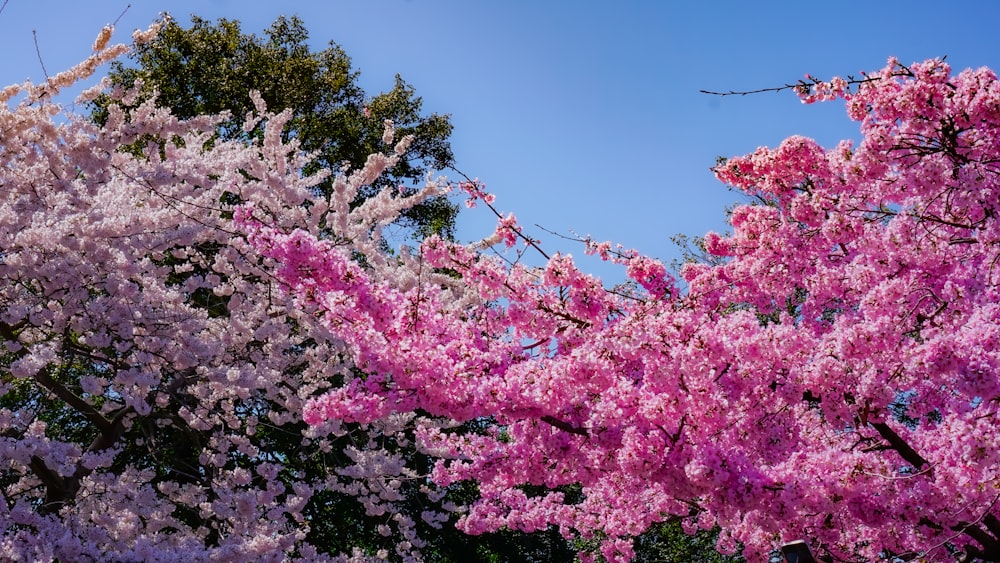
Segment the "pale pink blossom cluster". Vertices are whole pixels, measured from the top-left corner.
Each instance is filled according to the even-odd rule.
[[[477,179],[462,182],[457,185],[458,189],[469,195],[465,202],[466,207],[471,208],[475,208],[479,200],[483,201],[487,204],[491,204],[495,201],[495,196],[485,190],[485,186]]]
[[[267,113],[260,96],[248,92],[258,110],[247,118],[251,128],[263,123],[264,138],[251,144],[216,137],[216,115],[181,121],[151,101],[138,101],[137,88],[110,90],[106,123],[102,127],[51,102],[50,97],[127,49],[109,45],[111,28],[104,28],[95,43],[95,54],[82,64],[39,85],[25,84],[4,88],[0,110],[0,388],[0,556],[3,561],[334,561],[419,560],[423,532],[454,519],[452,507],[413,465],[421,450],[412,438],[414,428],[437,429],[443,422],[394,413],[362,425],[335,422],[309,427],[302,423],[304,404],[332,388],[337,373],[349,382],[358,375],[346,343],[280,290],[271,268],[232,227],[237,204],[252,201],[255,216],[284,231],[299,227],[327,237],[333,244],[368,256],[366,275],[404,287],[434,278],[442,288],[457,286],[446,274],[418,275],[417,256],[381,254],[380,229],[423,198],[442,192],[434,181],[399,198],[384,194],[351,209],[357,190],[397,161],[410,139],[405,138],[387,155],[373,155],[366,166],[335,181],[329,197],[315,195],[324,175],[303,175],[309,157],[280,135],[290,115]],[[312,538],[325,501],[313,502],[319,493],[358,502],[367,521],[383,524],[389,536],[384,545],[328,553],[329,546]],[[456,291],[454,307],[472,306]],[[154,30],[138,33],[138,40],[151,40]]]
[[[621,263],[642,292],[609,291],[559,253],[540,268],[505,262],[477,248],[431,237],[419,247],[419,260],[380,258],[360,263],[353,251],[305,229],[291,230],[252,211],[237,214],[237,224],[301,306],[341,340],[362,376],[347,378],[304,406],[308,423],[369,422],[410,412],[481,423],[483,432],[458,434],[420,426],[416,435],[425,448],[441,457],[430,477],[442,488],[470,479],[480,495],[458,523],[467,533],[558,527],[566,537],[599,540],[601,557],[620,562],[632,557],[630,538],[657,522],[679,519],[688,531],[722,527],[718,548],[764,562],[782,542],[805,538],[819,555],[837,560],[952,559],[951,550],[994,550],[1000,488],[1000,273],[1000,81],[987,68],[954,74],[941,60],[904,68],[894,60],[847,96],[845,80],[835,80],[818,89],[817,99],[846,98],[850,116],[861,122],[862,142],[825,149],[802,136],[725,162],[715,170],[719,179],[757,198],[732,212],[732,234],[706,236],[705,248],[721,260],[685,266],[683,292],[659,262],[593,242],[587,250]],[[477,182],[462,182],[471,204],[492,199]],[[518,231],[512,216],[501,216],[502,241]],[[393,267],[410,272],[398,279],[385,273]],[[429,274],[450,271],[452,284]]]

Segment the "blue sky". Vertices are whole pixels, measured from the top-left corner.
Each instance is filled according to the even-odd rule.
[[[891,54],[905,63],[946,55],[954,68],[1000,66],[1000,41],[996,40],[1000,3],[981,1],[754,2],[719,0],[708,2],[569,0],[328,0],[324,1],[134,0],[120,22],[115,39],[125,40],[134,28],[144,27],[164,10],[185,24],[192,13],[213,20],[220,17],[241,20],[245,32],[260,32],[280,14],[301,16],[317,49],[332,40],[343,46],[361,73],[361,83],[370,93],[390,88],[396,72],[413,85],[429,111],[451,114],[455,129],[452,141],[460,170],[484,180],[503,211],[513,211],[523,224],[565,233],[572,231],[618,242],[668,261],[678,256],[669,236],[725,230],[724,207],[740,198],[715,180],[709,170],[717,156],[743,155],[761,145],[773,146],[791,134],[809,135],[827,147],[857,134],[857,125],[847,120],[841,103],[804,106],[790,93],[719,98],[698,91],[755,89],[793,82],[809,73],[822,78],[881,68]],[[38,46],[49,73],[56,73],[87,56],[96,33],[125,9],[127,1],[8,0],[0,16],[0,83],[43,78],[31,31],[37,30]],[[470,210],[460,217],[460,236],[468,241],[490,233],[494,221],[481,210]],[[547,249],[583,254],[579,247],[535,229]]]

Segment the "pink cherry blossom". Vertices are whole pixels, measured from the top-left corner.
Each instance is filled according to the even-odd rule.
[[[757,198],[732,212],[732,234],[707,234],[704,248],[719,260],[685,267],[683,292],[658,261],[587,239],[585,250],[622,265],[638,289],[608,289],[578,269],[567,254],[547,255],[541,268],[492,258],[482,245],[521,242],[540,250],[473,180],[457,184],[473,206],[483,202],[501,219],[497,234],[474,246],[429,238],[412,257],[366,270],[350,252],[302,230],[291,231],[256,215],[241,215],[238,224],[299,303],[342,341],[366,376],[348,380],[307,403],[305,418],[314,425],[336,420],[368,422],[387,416],[419,413],[485,425],[483,432],[465,436],[423,427],[416,436],[441,458],[430,477],[442,488],[463,480],[476,481],[480,496],[458,523],[468,533],[556,526],[568,537],[603,538],[598,552],[610,561],[630,559],[629,539],[655,522],[677,519],[689,530],[722,527],[718,549],[763,561],[783,542],[805,538],[817,554],[837,560],[878,560],[893,556],[947,562],[955,550],[997,561],[1000,524],[996,400],[1000,395],[1000,273],[999,170],[1000,84],[988,68],[954,73],[939,59],[904,67],[892,59],[885,68],[857,80],[835,79],[800,92],[805,102],[845,99],[849,117],[861,122],[862,142],[825,148],[802,136],[721,163],[715,171],[721,181]],[[394,267],[409,271],[404,284],[384,272]],[[446,283],[430,274],[439,270],[453,273]]]

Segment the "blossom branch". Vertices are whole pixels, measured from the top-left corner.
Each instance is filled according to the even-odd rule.
[[[915,450],[889,426],[883,422],[872,422],[871,425],[905,461],[918,470],[930,463]]]

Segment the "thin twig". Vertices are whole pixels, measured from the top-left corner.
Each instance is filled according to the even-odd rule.
[[[800,89],[810,88],[811,84],[801,81],[799,83],[793,84],[785,84],[781,86],[751,90],[738,91],[732,90],[724,92],[700,89],[699,93],[718,96],[728,96],[737,95],[742,96],[770,92],[778,92],[795,88]]]
[[[770,92],[778,92],[790,89],[795,89],[800,93],[807,94],[816,86],[825,82],[815,77],[809,77],[809,80],[800,80],[793,84],[785,84],[781,86],[751,90],[739,91],[732,90],[725,92],[703,90],[699,90],[700,93],[718,96],[728,96],[737,95],[742,96]],[[880,76],[871,76],[863,75],[863,78],[858,78],[848,75],[846,82],[847,86],[852,86],[879,80],[886,77]],[[907,67],[900,65],[902,70],[892,73],[888,77],[898,77],[913,76],[912,71]]]
[[[38,59],[44,73],[46,80],[49,80],[49,75],[45,67],[40,51],[37,34],[37,30],[32,30],[36,52]]]
[[[117,26],[117,25],[122,18],[128,11],[131,7],[131,4],[127,4],[127,5],[124,10],[123,10],[112,24],[112,26]],[[0,11],[2,11],[2,8],[0,8]],[[5,4],[6,4],[6,0],[5,0]]]
[[[4,0],[2,4],[1,6],[0,4],[0,14],[2,14],[2,13],[7,6],[9,0]]]
[[[547,260],[551,259],[551,256],[544,251],[539,245],[538,242],[528,237],[521,232],[516,230],[512,231],[516,238],[522,239],[527,245],[535,249],[541,256]],[[484,205],[499,218],[503,218],[503,215],[491,204],[483,200]],[[471,183],[476,184],[476,182],[467,175],[453,166],[450,167],[450,168]]]

